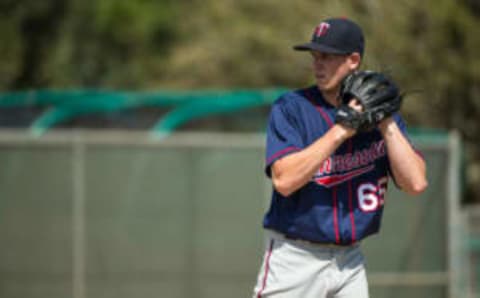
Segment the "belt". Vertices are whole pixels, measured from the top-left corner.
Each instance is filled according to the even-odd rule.
[[[275,231],[269,230],[272,234],[283,239],[291,240],[296,242],[314,246],[329,248],[337,248],[344,249],[354,247],[359,245],[359,242],[357,242],[349,244],[339,244],[335,243],[319,242],[300,238],[291,236],[292,235],[285,234]]]
[[[355,246],[357,244],[346,244],[328,243],[320,242],[302,239],[300,238],[296,238],[288,235],[284,235],[285,239],[292,240],[298,242],[306,243],[310,245],[332,248],[347,248]]]

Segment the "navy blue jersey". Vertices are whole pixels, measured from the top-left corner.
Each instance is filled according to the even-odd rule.
[[[346,141],[326,160],[307,184],[288,197],[284,197],[274,189],[270,207],[264,218],[264,227],[278,231],[290,237],[324,243],[334,243],[344,245],[351,244],[379,231],[384,204],[389,174],[389,164],[383,138],[379,130],[375,129],[369,132],[359,133]],[[271,166],[277,160],[287,155],[304,149],[326,133],[334,123],[336,108],[324,100],[317,87],[312,87],[288,93],[279,98],[272,107],[267,130],[266,159],[266,174],[271,178]],[[393,118],[406,137],[405,124],[397,113]]]

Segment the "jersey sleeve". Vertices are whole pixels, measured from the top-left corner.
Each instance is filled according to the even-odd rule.
[[[266,147],[266,159],[265,172],[268,177],[271,177],[271,167],[274,163],[276,161],[287,155],[303,149],[304,147],[302,136],[298,122],[295,117],[294,108],[287,106],[283,100],[279,100],[273,105],[271,110],[267,128]]]

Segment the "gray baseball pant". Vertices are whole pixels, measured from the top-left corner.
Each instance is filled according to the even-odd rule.
[[[254,289],[254,298],[348,298],[368,298],[369,296],[364,257],[358,244],[351,246],[343,247],[332,245],[316,244],[300,240],[287,239],[281,234],[271,231],[267,231],[266,244],[266,249],[262,265],[257,278],[257,283]]]

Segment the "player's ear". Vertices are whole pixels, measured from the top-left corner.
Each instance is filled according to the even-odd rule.
[[[355,53],[351,53],[348,57],[349,65],[349,67],[351,71],[355,70],[359,68],[361,63],[361,59],[362,59],[360,54],[356,52],[353,52]]]

